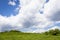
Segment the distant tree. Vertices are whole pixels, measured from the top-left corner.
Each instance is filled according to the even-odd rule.
[[[47,35],[50,33],[48,32],[43,33]]]
[[[8,32],[20,32],[22,31],[15,30],[11,30]]]
[[[56,30],[49,30],[49,33],[53,35],[58,35],[60,32],[60,30],[58,29],[54,29]]]
[[[44,33],[47,35],[49,34],[50,35],[56,35],[60,34],[60,30],[58,29],[53,29],[55,30],[50,30],[47,32]]]

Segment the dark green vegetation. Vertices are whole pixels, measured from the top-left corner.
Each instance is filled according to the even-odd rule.
[[[49,30],[49,31],[44,33],[44,34],[49,35],[53,35],[57,36],[60,35],[60,30],[58,29],[54,29],[56,30]]]
[[[13,30],[12,30],[8,32],[9,31],[1,32],[0,35],[0,40],[60,40],[60,30],[56,29],[55,30],[51,30],[47,32],[43,33],[39,34],[41,33],[24,33],[19,31]]]

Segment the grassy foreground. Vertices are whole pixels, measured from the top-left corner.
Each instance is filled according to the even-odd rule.
[[[25,33],[19,32],[15,32],[11,31],[13,32],[1,32],[0,35],[0,40],[60,40],[60,35],[55,36],[57,35],[46,35],[42,33],[43,34],[35,33]]]

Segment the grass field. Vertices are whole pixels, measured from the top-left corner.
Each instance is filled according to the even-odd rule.
[[[3,32],[1,33],[0,34],[0,40],[60,40],[60,35],[57,36],[53,35],[48,35],[36,33],[27,33],[15,32]]]

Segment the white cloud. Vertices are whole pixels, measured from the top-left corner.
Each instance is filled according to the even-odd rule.
[[[44,14],[46,15],[49,20],[54,21],[60,21],[60,7],[59,3],[60,5],[60,0],[51,0],[46,4],[45,5]]]
[[[55,26],[49,29],[50,30],[51,30],[54,29],[52,30],[56,29],[60,29],[60,26]]]
[[[46,0],[19,0],[20,1],[20,4],[19,7],[17,9],[19,9],[19,12],[18,15],[15,16],[10,16],[10,17],[3,17],[3,16],[0,16],[0,27],[1,28],[0,31],[3,30],[3,28],[5,28],[8,25],[8,26],[11,26],[13,29],[17,29],[17,30],[22,28],[23,29],[23,28],[31,28],[32,26],[33,28],[38,28],[37,30],[31,30],[31,29],[28,29],[28,32],[43,32],[49,29],[47,29],[45,30],[45,28],[50,27],[50,26],[54,26],[54,24],[55,23],[54,20],[53,21],[49,21],[49,20],[54,19],[53,17],[58,18],[57,16],[55,17],[55,14],[54,14],[56,10],[55,10],[55,8],[58,9],[59,7],[57,7],[57,8],[54,6],[55,3],[57,5],[55,2],[57,1],[57,2],[60,3],[58,2],[59,0],[54,0],[52,1],[52,0],[49,1],[48,3],[45,4],[45,2]],[[39,10],[42,9],[43,5],[46,5],[44,6],[44,14],[40,14]],[[14,4],[15,2],[13,3],[15,6],[16,4]],[[19,9],[21,7],[21,9]],[[54,9],[53,7],[55,7]],[[57,20],[56,18],[55,20]],[[5,26],[5,27],[2,26]],[[57,15],[59,14],[59,13]],[[12,4],[12,3],[11,3]],[[52,10],[52,11],[51,10]],[[40,28],[40,29],[39,29]]]
[[[46,32],[48,30],[42,29],[38,29],[31,32],[36,33]]]
[[[8,5],[15,6],[16,5],[15,1],[10,1],[9,0]]]

